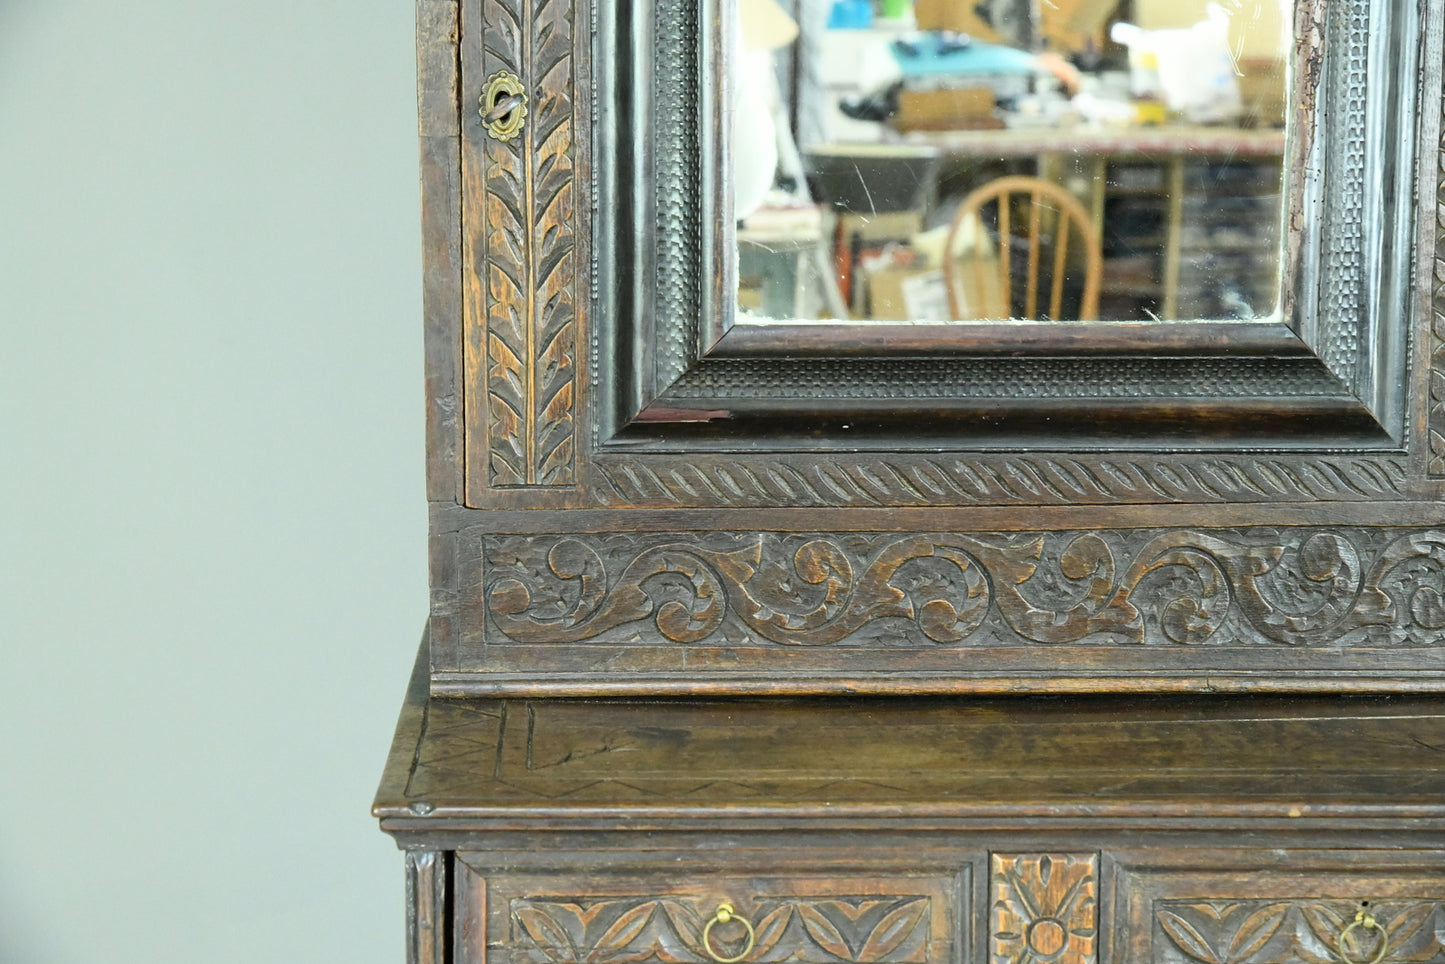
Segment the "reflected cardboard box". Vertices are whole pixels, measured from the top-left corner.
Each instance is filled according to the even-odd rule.
[[[864,273],[864,285],[871,319],[881,321],[941,321],[952,320],[943,271],[936,267],[897,268],[887,267]],[[998,261],[991,256],[970,262],[961,269],[960,313],[967,318],[990,319],[1007,318],[1008,312],[1004,305]]]
[[[899,93],[898,112],[890,120],[891,126],[902,132],[927,131],[1002,129],[1005,123],[995,115],[996,97],[992,89],[985,87],[961,87],[930,90],[904,90]]]

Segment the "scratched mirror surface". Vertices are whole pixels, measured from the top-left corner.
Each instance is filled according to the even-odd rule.
[[[1279,318],[1292,5],[1282,0],[736,0],[731,39],[731,182],[736,233],[736,321],[978,322],[983,321],[1246,321]]]

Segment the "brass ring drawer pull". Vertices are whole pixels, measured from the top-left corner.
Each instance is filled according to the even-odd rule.
[[[719,905],[714,915],[706,924],[702,933],[702,945],[707,954],[718,964],[735,964],[747,956],[754,948],[755,936],[753,927],[747,919],[736,914],[731,904],[724,902]],[[715,924],[736,921],[746,929],[747,940],[742,950],[734,956],[724,956],[715,951],[711,942],[711,932]]]
[[[1344,964],[1380,964],[1388,950],[1388,934],[1384,927],[1380,925],[1372,915],[1361,909],[1355,916],[1354,920],[1341,932],[1338,942],[1338,953]],[[1346,948],[1347,939],[1357,928],[1365,931],[1374,930],[1379,932],[1378,947],[1373,957],[1366,961],[1351,958]]]

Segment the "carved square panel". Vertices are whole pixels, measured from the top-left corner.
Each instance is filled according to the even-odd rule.
[[[989,943],[991,964],[1095,964],[1097,959],[1098,917],[1098,859],[1096,854],[995,854],[990,855],[989,900]]]

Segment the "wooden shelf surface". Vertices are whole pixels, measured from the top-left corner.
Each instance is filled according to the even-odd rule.
[[[1089,819],[1162,826],[1173,820],[1307,821],[1314,818],[1406,821],[1410,826],[1445,829],[1445,701],[1423,697],[1180,696],[1062,698],[624,701],[429,698],[423,673],[412,684],[374,812],[384,825],[425,820],[498,821],[523,827],[548,822],[708,817],[745,823],[771,817],[993,820]]]

